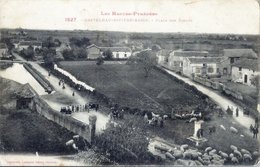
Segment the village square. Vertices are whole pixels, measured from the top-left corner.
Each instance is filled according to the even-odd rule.
[[[17,29],[1,29],[1,64],[0,77],[1,98],[0,151],[6,153],[24,152],[40,156],[46,154],[58,154],[70,157],[73,161],[86,165],[101,165],[108,164],[112,165],[133,164],[145,165],[149,164],[166,165],[253,165],[259,161],[259,114],[260,110],[259,97],[259,83],[258,56],[259,42],[256,36],[192,34],[170,34],[166,36],[158,34],[126,33],[90,31],[86,32],[68,31],[48,31]],[[11,122],[16,122],[14,127]]]

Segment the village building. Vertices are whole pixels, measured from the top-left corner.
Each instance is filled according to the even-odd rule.
[[[93,45],[89,45],[86,49],[88,54],[88,59],[96,59],[101,56],[101,51],[100,47],[99,47],[94,44],[91,44]]]
[[[0,58],[1,58],[5,57],[8,53],[8,50],[6,44],[2,43],[0,43]]]
[[[38,41],[20,41],[17,46],[18,47],[18,51],[20,51],[24,49],[26,49],[30,46],[32,46],[34,50],[37,48],[41,49],[42,47],[42,42]]]
[[[220,72],[222,77],[225,77],[230,78],[231,76],[231,68],[232,64],[240,60],[241,59],[245,58],[252,59],[257,59],[257,54],[251,49],[224,49],[222,54],[223,58],[220,63]]]
[[[171,51],[171,50],[166,49],[163,49],[159,50],[156,54],[158,62],[159,65],[163,65],[168,63],[168,59],[170,55]]]
[[[55,48],[56,54],[58,58],[64,59],[63,56],[63,51],[67,50],[71,50],[71,48],[69,44],[65,43],[61,43],[61,45],[60,46]]]
[[[16,104],[16,108],[19,109],[23,109],[28,108],[32,109],[33,107],[33,98],[37,96],[37,94],[30,85],[31,84],[27,83],[23,85],[22,85],[15,94],[17,99]]]
[[[189,51],[179,50],[175,50],[171,52],[168,59],[168,67],[172,70],[176,71],[177,72],[183,73],[183,62],[185,58],[192,57],[202,57],[200,58],[206,57],[208,56],[208,52],[206,51]]]
[[[217,57],[184,57],[183,60],[183,69],[182,71],[183,75],[191,78],[195,76],[210,76],[218,76],[219,74],[218,64],[221,58]]]
[[[254,59],[248,59],[244,58],[232,63],[231,68],[231,78],[233,82],[240,83],[250,86],[257,86],[251,81],[257,76],[258,72],[258,61]]]
[[[105,51],[110,50],[112,53],[112,58],[115,59],[125,59],[129,58],[132,54],[132,50],[128,47],[100,47],[101,51],[101,56]]]

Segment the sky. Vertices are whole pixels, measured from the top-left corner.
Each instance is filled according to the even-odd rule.
[[[76,0],[0,0],[0,28],[18,28],[35,29],[90,30],[120,31],[133,32],[175,32],[210,33],[254,34],[259,34],[260,29],[259,24],[259,3],[255,0]],[[132,15],[124,16],[113,15],[113,13],[127,13]],[[149,14],[145,16],[141,16],[142,13]],[[148,15],[152,13],[154,15]]]

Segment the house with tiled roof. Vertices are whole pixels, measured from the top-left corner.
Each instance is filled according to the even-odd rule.
[[[132,54],[132,50],[128,47],[100,47],[101,51],[101,56],[105,51],[110,50],[112,53],[112,57],[115,59],[125,59],[129,58]]]
[[[245,59],[243,58],[250,59],[257,59],[257,54],[251,49],[224,49],[222,55],[223,55],[223,59],[221,60],[220,67],[220,72],[222,76],[225,76],[230,77],[231,75],[231,68],[232,64],[240,60],[241,59]]]
[[[184,57],[183,62],[183,72],[182,70],[183,75],[191,78],[198,75],[201,76],[215,76],[219,75],[218,63],[220,62],[221,58],[219,57]]]
[[[195,57],[202,57],[200,58],[206,57],[208,56],[208,52],[206,51],[189,51],[183,50],[179,49],[181,50],[175,50],[170,53],[168,60],[168,67],[173,70],[179,72],[183,73],[183,62],[185,58],[192,57],[190,58]]]
[[[33,102],[33,98],[37,96],[37,94],[33,88],[31,87],[29,83],[25,83],[27,84],[22,85],[15,93],[17,99],[16,104],[16,108],[19,109],[28,108],[32,108]]]
[[[256,77],[258,73],[258,61],[255,59],[250,59],[244,58],[232,63],[231,68],[231,78],[233,82],[241,83],[250,86],[254,86],[256,85],[252,84],[252,79]]]
[[[88,59],[96,59],[101,56],[101,51],[100,47],[96,46],[98,45],[93,44],[89,45],[87,48],[86,46],[86,50],[88,54]]]
[[[170,54],[172,51],[173,50],[166,49],[162,49],[158,51],[156,55],[158,59],[156,60],[158,60],[158,64],[163,64],[168,63],[168,59],[170,55]]]
[[[37,48],[41,49],[42,47],[42,42],[38,41],[20,41],[17,46],[18,47],[18,51],[20,51],[24,49],[26,49],[30,46],[32,46],[34,50]]]

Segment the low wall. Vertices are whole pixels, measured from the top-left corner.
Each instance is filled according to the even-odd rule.
[[[33,111],[36,111],[41,115],[50,120],[55,122],[61,126],[74,133],[79,135],[89,142],[91,144],[93,141],[95,137],[95,129],[96,121],[90,121],[90,124],[87,124],[77,120],[74,118],[68,115],[55,111],[51,108],[50,108],[48,104],[38,97],[35,97],[33,100],[33,105],[30,106]],[[90,118],[93,120],[93,119],[91,116]]]
[[[41,74],[29,64],[25,64],[25,62],[23,65],[26,70],[34,77],[45,90],[46,92],[50,93],[54,90],[52,86],[49,82],[49,81],[45,79],[42,75],[43,74]]]
[[[202,78],[202,77],[195,76],[193,79],[194,81],[199,83],[205,86],[212,88],[216,90],[219,90],[220,89],[220,85],[219,82],[212,81],[206,78]]]
[[[225,86],[223,86],[223,90],[222,90],[225,94],[230,95],[237,99],[242,100],[243,100],[243,97],[241,93],[235,91],[230,89]]]

